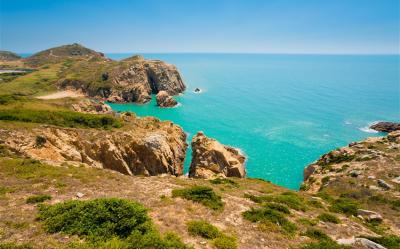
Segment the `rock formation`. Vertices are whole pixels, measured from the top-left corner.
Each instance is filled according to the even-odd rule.
[[[161,122],[154,118],[147,118],[139,119],[131,117],[129,123],[121,130],[110,131],[90,129],[79,129],[43,126],[33,129],[0,130],[0,140],[12,151],[20,155],[54,164],[68,163],[78,165],[82,164],[100,168],[115,170],[127,175],[157,175],[161,174],[182,175],[183,171],[183,164],[187,146],[186,141],[186,135],[181,128],[169,122]],[[42,138],[41,146],[36,146],[38,136]]]
[[[12,61],[21,59],[22,58],[18,55],[12,52],[8,51],[0,51],[0,61]]]
[[[246,173],[245,166],[245,156],[237,149],[223,145],[214,139],[206,137],[202,132],[198,132],[192,139],[192,163],[191,161],[189,176],[199,178],[206,178],[206,179],[218,177],[245,177]]]
[[[72,109],[75,111],[83,113],[96,114],[109,114],[113,113],[113,111],[111,107],[103,102],[86,99],[74,104],[72,104]]]
[[[156,96],[156,101],[158,106],[163,107],[173,107],[177,105],[177,101],[170,96],[166,91],[160,91]]]
[[[400,123],[388,122],[380,122],[376,124],[370,126],[370,128],[376,130],[376,131],[385,132],[391,132],[393,131],[400,130]]]

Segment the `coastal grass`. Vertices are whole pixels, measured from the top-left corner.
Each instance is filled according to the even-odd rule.
[[[364,238],[368,239],[381,245],[387,248],[388,249],[400,249],[400,236],[392,235],[387,235],[385,236],[377,237],[365,236]]]
[[[9,82],[5,82],[0,84],[0,95],[12,94],[25,95],[25,96],[43,94],[57,89],[56,84],[58,79],[58,75],[60,67],[61,66],[56,64],[45,68],[17,77]]]
[[[118,128],[122,126],[121,122],[117,119],[111,116],[105,115],[87,114],[70,111],[62,110],[49,111],[49,110],[28,109],[24,109],[0,109],[0,120],[9,121],[13,121],[33,123],[39,123],[60,126],[64,127],[85,128],[104,128],[102,129]]]
[[[253,201],[257,203],[266,203],[273,202],[283,204],[287,206],[292,209],[300,211],[306,211],[307,209],[306,201],[301,196],[294,192],[289,191],[276,195],[270,195],[260,196],[250,195],[248,194],[244,196],[246,197]]]
[[[237,182],[231,179],[227,178],[216,178],[211,180],[210,179],[210,183],[217,185],[221,185],[221,184],[230,186],[234,187],[238,187],[240,185]]]
[[[172,197],[179,197],[196,202],[200,203],[205,206],[213,210],[219,211],[222,210],[224,205],[220,196],[216,194],[212,188],[204,186],[195,186],[191,187],[182,189],[176,189],[172,191]]]
[[[49,195],[33,195],[35,196],[31,196],[27,198],[26,203],[28,204],[32,204],[41,203],[47,200],[51,200],[53,198]]]
[[[218,230],[219,229],[206,221],[202,220],[195,220],[187,222],[187,228],[190,235],[195,236],[199,236],[206,239],[214,239],[218,237],[222,233]]]
[[[338,218],[334,215],[330,213],[322,213],[316,217],[318,218],[318,219],[325,222],[329,222],[331,223],[338,224],[340,223],[340,219]]]
[[[327,235],[325,233],[318,229],[312,228],[308,228],[302,235],[306,236],[312,239],[318,241],[316,242],[311,243],[301,246],[300,249],[350,249],[353,247],[347,246],[345,246],[337,244],[337,242],[333,240]]]

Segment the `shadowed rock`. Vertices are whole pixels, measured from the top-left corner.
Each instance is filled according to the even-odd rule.
[[[177,101],[170,96],[166,91],[160,91],[156,96],[156,101],[158,106],[163,107],[173,107],[177,105]]]
[[[395,131],[400,130],[400,123],[388,122],[380,122],[376,124],[370,126],[371,129],[373,129],[377,131],[384,132],[391,132]]]

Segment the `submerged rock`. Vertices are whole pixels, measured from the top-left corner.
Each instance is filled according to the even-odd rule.
[[[199,178],[206,178],[206,179],[218,177],[238,177],[242,178],[246,176],[245,163],[245,156],[238,149],[223,145],[214,139],[206,137],[202,132],[198,132],[192,139],[192,163],[191,161],[189,176]]]
[[[382,132],[391,132],[395,131],[400,130],[400,123],[390,122],[380,122],[376,124],[370,126],[371,129]]]
[[[156,101],[158,106],[163,107],[173,107],[177,105],[177,101],[170,96],[166,91],[160,91],[156,96]]]

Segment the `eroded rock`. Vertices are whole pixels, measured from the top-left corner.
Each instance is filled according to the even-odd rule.
[[[390,122],[380,122],[376,124],[370,126],[370,128],[376,130],[376,131],[385,132],[391,132],[395,131],[400,130],[400,123]]]
[[[177,101],[170,96],[166,91],[160,91],[156,96],[156,101],[158,106],[163,107],[173,107],[177,105]]]
[[[206,179],[218,177],[245,177],[246,173],[245,166],[245,157],[238,149],[223,145],[214,139],[206,137],[202,132],[198,132],[192,139],[192,163],[191,161],[189,176],[191,177],[206,178]]]

